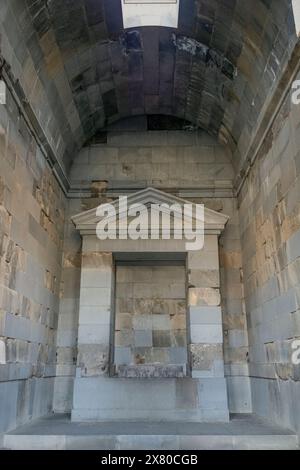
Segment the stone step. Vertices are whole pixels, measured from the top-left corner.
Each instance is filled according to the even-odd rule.
[[[249,449],[254,450],[289,450],[298,449],[299,442],[298,437],[293,431],[283,429],[263,419],[253,415],[233,415],[229,423],[157,422],[125,421],[97,422],[72,422],[69,415],[58,415],[54,414],[37,420],[20,427],[4,436],[3,448],[14,450],[169,450],[245,450]]]
[[[123,435],[88,435],[15,435],[6,435],[4,439],[4,448],[11,450],[274,450],[294,450],[298,449],[298,439],[296,435],[245,435],[241,436],[215,435],[193,435]]]

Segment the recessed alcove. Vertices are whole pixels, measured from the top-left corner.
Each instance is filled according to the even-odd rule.
[[[124,260],[116,259],[115,292],[114,352],[113,359],[113,374],[118,377],[129,378],[162,378],[183,377],[187,376],[188,358],[186,282],[186,255],[178,256],[169,254],[168,259],[164,259],[164,255],[157,257],[154,253],[138,257],[139,259]]]
[[[96,421],[128,419],[178,421],[228,421],[229,417],[222,345],[223,341],[220,289],[220,272],[218,249],[218,237],[228,221],[228,216],[204,208],[204,247],[188,252],[185,239],[175,239],[173,230],[170,239],[97,239],[96,232],[99,216],[96,208],[74,216],[73,221],[82,236],[82,251],[78,345],[78,355],[72,414],[73,421],[87,420]],[[181,208],[187,201],[153,188],[147,188],[128,196],[128,206],[140,203],[150,210],[152,204],[178,204]]]

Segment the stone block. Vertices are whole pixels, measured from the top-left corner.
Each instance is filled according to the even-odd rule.
[[[212,370],[214,365],[214,361],[219,360],[220,362],[223,358],[222,344],[190,344],[191,360],[192,370],[198,370],[205,371]]]
[[[171,347],[169,351],[170,361],[171,364],[186,364],[187,362],[187,348],[185,347]]]
[[[116,347],[114,351],[114,362],[117,366],[120,365],[127,365],[132,363],[132,359],[131,348],[129,347]]]
[[[220,306],[220,300],[221,302],[219,289],[207,288],[190,288],[189,291],[188,298],[188,302],[190,306]]]
[[[171,343],[172,347],[185,347],[187,343],[187,331],[185,330],[172,330],[171,333]]]
[[[170,331],[159,330],[155,330],[154,332],[153,330],[153,347],[156,347],[161,348],[165,347],[167,348],[171,346],[171,336]]]
[[[53,406],[54,412],[59,413],[66,413],[71,411],[72,407],[73,396],[74,378],[72,377],[56,377],[55,381],[54,394],[54,401]]]
[[[115,336],[115,345],[118,346],[122,347],[131,346],[134,344],[134,334],[133,330],[129,329],[125,330],[125,329],[121,331],[116,331]]]
[[[78,343],[81,344],[109,344],[110,338],[110,325],[96,324],[90,324],[86,325],[81,323],[78,330]]]
[[[164,330],[169,331],[171,327],[171,325],[170,316],[161,314],[162,315],[153,315],[152,318],[153,326],[153,330],[159,330],[163,331]]]
[[[98,288],[105,287],[110,288],[112,281],[112,271],[110,270],[84,269],[81,274],[81,287],[86,288]]]
[[[174,330],[186,330],[187,328],[186,315],[184,314],[181,314],[177,315],[171,316],[171,329]]]
[[[109,306],[111,303],[111,289],[107,288],[81,288],[80,295],[80,305],[83,306]]]
[[[184,377],[186,373],[185,366],[179,365],[162,365],[151,364],[147,365],[143,365],[125,366],[120,365],[117,369],[119,378],[140,378],[138,379],[146,378],[148,379],[153,378],[157,378],[161,379],[166,378],[172,378],[176,377],[180,378]]]
[[[189,252],[188,255],[188,262],[187,260],[188,269],[195,270],[219,270],[219,258],[217,245],[215,251],[207,251],[205,245],[205,249],[199,252]]]
[[[192,287],[211,287],[216,288],[220,287],[220,281],[219,270],[190,269],[189,272],[188,278],[189,286]]]
[[[147,364],[157,362],[165,362],[160,360],[156,361],[153,360],[153,352],[155,349],[147,347],[142,348],[134,347],[135,348],[131,348],[133,357],[134,364]]]
[[[119,331],[126,329],[133,329],[131,328],[135,326],[134,325],[133,321],[135,317],[130,313],[118,313],[116,314],[115,325],[115,330],[121,330]],[[141,329],[143,328],[138,328]]]
[[[152,315],[137,315],[137,314],[132,317],[132,325],[134,330],[152,330]]]
[[[116,291],[116,298],[119,299],[125,299],[129,298],[132,299],[133,297],[133,283],[125,282],[123,283],[121,283],[117,284]]]
[[[170,353],[172,348],[163,347],[161,348],[157,347],[153,347],[151,350],[150,361],[147,361],[151,363],[170,364],[171,362],[171,357]]]
[[[204,379],[198,382],[198,393],[199,405],[204,409],[208,409],[212,408],[216,409],[219,408],[228,409],[227,394],[226,382],[225,378],[210,378]]]
[[[138,313],[144,313],[144,312],[149,313],[149,311],[148,306],[141,302],[135,300],[133,304],[133,299],[125,298],[116,298],[115,300],[115,304],[116,312],[121,313],[128,313],[137,311]],[[144,307],[144,311],[142,312],[141,307],[142,304]]]
[[[152,347],[154,340],[153,338],[152,340],[152,330],[135,330],[134,333],[134,343],[133,343],[135,347]]]
[[[107,374],[108,370],[108,358],[109,348],[107,345],[93,344],[81,344],[78,348],[78,355],[77,362],[78,366],[81,370],[81,377],[89,377],[102,376]]]
[[[223,336],[222,325],[192,325],[190,335],[191,333],[191,342],[196,344],[203,343],[211,344],[218,343],[223,343]]]
[[[192,325],[199,325],[204,324],[208,325],[211,324],[217,324],[217,325],[222,323],[222,313],[220,307],[189,307],[189,311],[190,323]]]
[[[95,251],[97,252],[83,252],[82,259],[82,269],[91,269],[104,270],[108,272],[110,272],[112,267],[112,255],[111,253],[107,253],[99,252]]]
[[[238,348],[248,346],[248,336],[247,331],[241,330],[229,330],[228,333],[228,344],[229,344],[231,348]]]
[[[288,263],[290,263],[294,261],[298,258],[300,257],[300,230],[297,231],[297,232],[292,235],[286,243],[287,257]]]
[[[17,418],[17,409],[18,389],[19,381],[14,381],[12,382],[8,382],[0,383],[0,414],[1,418],[0,423],[0,433],[3,433],[12,429],[16,428]]]
[[[100,325],[109,325],[111,322],[111,314],[110,307],[100,306],[101,307],[95,306],[81,306],[80,308],[79,321],[79,325],[95,325],[93,324]],[[74,312],[71,316],[74,324]]]
[[[113,380],[110,378],[76,378],[75,382],[74,397],[74,409],[89,410],[93,411],[92,415],[95,416],[95,411],[99,410],[101,415],[105,417],[105,410],[111,415],[112,410],[115,410],[115,417],[119,419],[123,409],[127,418],[134,419],[134,417],[139,415],[138,411],[147,411],[147,416],[150,420],[152,413],[156,410],[174,409],[175,399],[175,383],[173,379],[149,380],[134,379],[130,380],[117,378]]]
[[[250,381],[249,377],[231,377],[226,378],[227,382],[228,394],[228,401],[229,411],[232,413],[252,413],[252,401],[251,396]]]

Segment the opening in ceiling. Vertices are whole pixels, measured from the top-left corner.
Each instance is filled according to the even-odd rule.
[[[124,28],[128,28],[146,26],[161,26],[174,28],[178,28],[179,4],[180,0],[122,0],[122,7]]]
[[[292,0],[292,3],[294,15],[296,30],[297,37],[298,36],[300,36],[300,0]]]

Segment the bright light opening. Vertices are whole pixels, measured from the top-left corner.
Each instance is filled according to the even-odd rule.
[[[292,0],[292,3],[294,15],[296,30],[297,37],[298,36],[300,36],[300,0]]]
[[[160,26],[178,28],[179,4],[180,0],[122,0],[123,20],[124,28],[128,28],[144,26]]]

